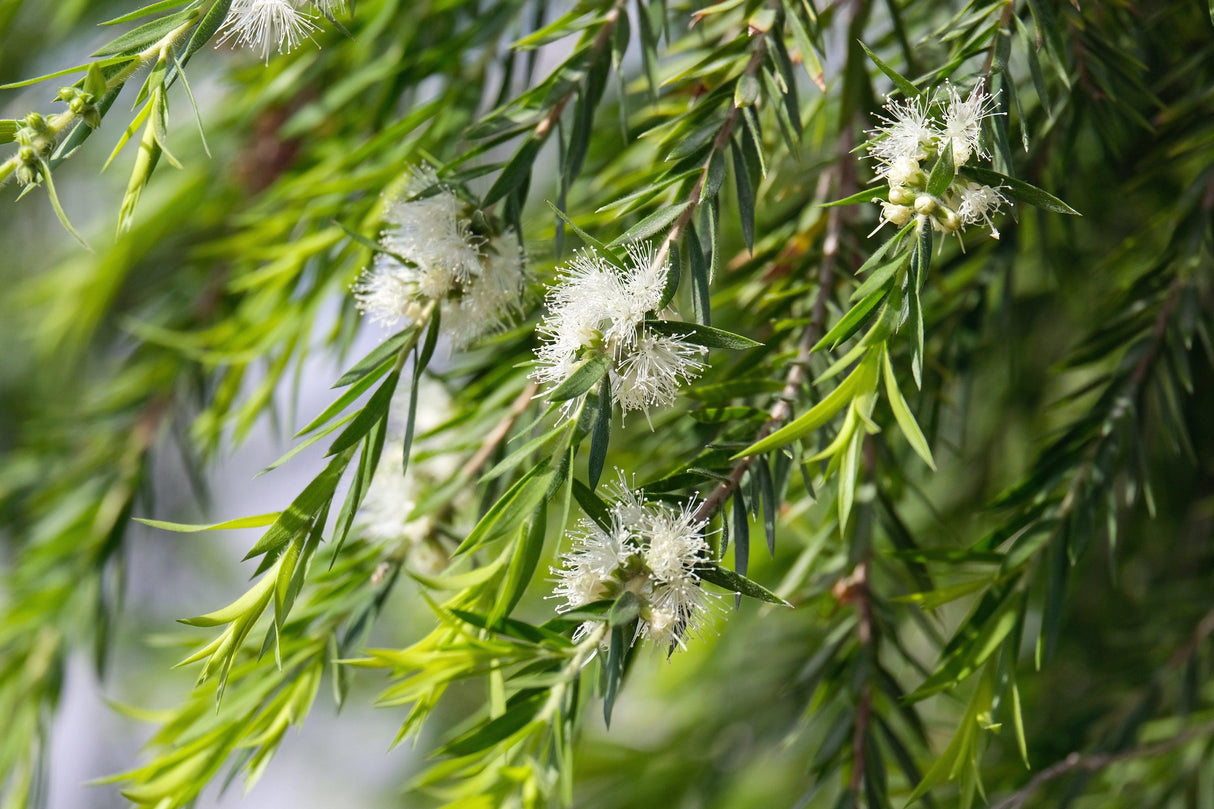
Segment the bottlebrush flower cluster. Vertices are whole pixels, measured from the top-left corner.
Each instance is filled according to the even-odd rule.
[[[878,175],[889,184],[888,200],[878,200],[882,207],[881,220],[901,227],[917,215],[928,218],[935,229],[957,234],[972,225],[984,224],[995,239],[1000,235],[990,219],[1007,201],[998,188],[970,181],[958,175],[943,193],[937,196],[929,194],[926,189],[928,175],[946,146],[951,146],[955,173],[976,158],[986,159],[990,156],[983,148],[981,136],[982,121],[998,113],[994,99],[979,84],[965,98],[951,85],[946,85],[942,94],[888,101],[880,125],[869,132],[868,152],[877,164]]]
[[[624,413],[641,409],[648,418],[649,409],[673,404],[679,387],[701,374],[706,348],[676,336],[660,334],[645,325],[646,318],[661,310],[669,273],[669,263],[656,261],[652,248],[639,244],[629,245],[626,269],[621,269],[590,249],[576,253],[547,295],[549,314],[538,327],[543,343],[537,353],[538,364],[531,378],[556,387],[567,380],[584,362],[595,356],[608,356],[611,361],[609,377],[612,396]]]
[[[707,521],[697,519],[695,499],[679,508],[646,500],[642,492],[630,488],[622,474],[610,488],[616,501],[610,508],[609,530],[584,517],[572,534],[572,547],[563,557],[562,568],[552,568],[557,583],[553,596],[565,599],[557,612],[566,612],[600,600],[615,599],[631,591],[640,602],[640,614],[635,637],[644,637],[663,649],[685,648],[686,637],[703,633],[718,597],[703,591],[696,567],[710,562],[710,549],[703,535]],[[588,622],[580,628],[574,638],[586,635],[594,625]]]
[[[221,43],[232,40],[259,53],[268,62],[271,51],[290,52],[319,28],[315,22],[316,13],[331,18],[333,14],[344,9],[344,0],[234,0],[221,29],[223,33]]]
[[[432,169],[418,168],[402,196],[388,203],[385,218],[389,226],[381,235],[380,244],[385,252],[377,254],[373,265],[355,285],[354,291],[360,310],[374,321],[389,326],[403,319],[416,323],[434,301],[441,304],[441,324],[444,332],[458,348],[508,323],[520,303],[524,281],[524,257],[516,235],[511,229],[487,238],[473,232],[468,205],[450,190],[439,185]]]

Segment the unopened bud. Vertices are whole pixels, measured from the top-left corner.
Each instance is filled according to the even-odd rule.
[[[23,186],[35,185],[41,181],[42,177],[40,167],[35,163],[23,163],[15,169],[15,175],[18,183]]]
[[[925,215],[930,214],[936,209],[937,204],[935,199],[931,195],[924,194],[918,196],[914,202],[914,208],[917,213]]]
[[[889,202],[895,205],[905,206],[913,204],[916,196],[914,192],[902,186],[891,186],[889,194]]]
[[[901,226],[907,223],[914,213],[912,209],[906,206],[887,203],[883,203],[882,208],[882,216],[885,220],[890,222],[897,226]]]

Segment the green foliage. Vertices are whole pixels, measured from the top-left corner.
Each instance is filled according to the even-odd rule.
[[[252,581],[226,605],[185,620],[178,704],[160,715],[145,761],[109,778],[134,805],[173,809],[240,774],[251,787],[330,684],[339,705],[366,687],[434,759],[408,783],[410,806],[786,806],[1029,805],[1042,797],[1105,806],[1201,805],[1211,786],[1209,543],[1214,232],[1214,39],[1202,4],[1084,4],[1025,0],[884,2],[583,0],[557,17],[539,0],[423,3],[374,0],[337,4],[313,43],[263,62],[213,49],[233,4],[227,0],[47,5],[0,0],[0,91],[60,88],[54,114],[11,108],[40,95],[2,96],[0,187],[22,202],[0,233],[9,250],[0,333],[16,349],[0,375],[0,538],[6,550],[0,633],[0,795],[7,806],[35,806],[69,656],[91,645],[101,674],[113,652],[134,522],[168,534],[264,528],[245,556]],[[414,298],[405,324],[350,361],[363,322],[350,288],[370,266],[420,267],[392,243],[394,203],[448,193],[469,210],[466,234],[488,260],[500,236],[525,245],[527,283],[510,326],[458,349],[442,336],[464,302],[456,292]],[[676,342],[704,366],[641,420],[615,412],[637,369],[589,337],[559,384],[537,383],[537,324],[577,245],[620,280],[635,272],[635,245],[662,274],[631,335]],[[298,381],[314,356],[342,359],[328,401],[263,473],[304,467],[318,443],[324,454],[303,485],[253,516],[175,523],[160,470],[171,454],[197,479],[265,422],[295,424]],[[632,497],[634,510],[663,508],[703,542],[685,574],[694,599],[662,634],[659,542],[620,516]],[[573,539],[624,532],[635,546],[581,602],[546,600]],[[956,128],[912,142],[913,169],[881,158],[900,110],[949,117],[966,98],[986,103],[967,137]],[[23,81],[32,64],[80,59],[52,48],[91,20],[111,36],[82,64]],[[44,187],[54,221],[95,253],[25,220]],[[89,161],[130,175],[90,190],[78,167]],[[405,186],[414,165],[433,166],[440,184]],[[386,606],[413,593],[404,629]],[[89,220],[83,194],[107,200]]]

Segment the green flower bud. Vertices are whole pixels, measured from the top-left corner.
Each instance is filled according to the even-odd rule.
[[[898,186],[890,187],[889,200],[891,204],[903,206],[908,206],[913,204],[916,196],[914,192],[904,187]]]

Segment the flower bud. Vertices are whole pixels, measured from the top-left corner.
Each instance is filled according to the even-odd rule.
[[[936,209],[937,204],[935,199],[931,195],[923,194],[917,197],[914,202],[914,212],[925,215],[930,214]]]
[[[889,194],[889,202],[895,205],[906,206],[913,204],[916,196],[914,192],[902,186],[891,186]]]
[[[887,203],[883,203],[882,208],[882,218],[887,221],[892,223],[897,226],[901,226],[907,223],[914,213],[912,209],[906,206]]]
[[[16,168],[15,175],[18,183],[23,186],[35,185],[41,181],[42,177],[41,170],[37,163],[23,163]]]
[[[949,232],[956,232],[961,229],[963,224],[961,218],[955,212],[950,209],[942,207],[936,213],[936,217],[944,231]]]

